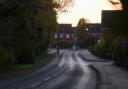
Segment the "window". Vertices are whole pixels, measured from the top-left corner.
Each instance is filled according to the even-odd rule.
[[[66,34],[66,38],[69,38],[69,34]]]
[[[54,38],[57,38],[57,34],[56,35],[55,33]]]
[[[63,38],[63,34],[60,34],[60,38]]]

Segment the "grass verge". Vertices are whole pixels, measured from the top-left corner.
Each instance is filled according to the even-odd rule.
[[[54,60],[55,54],[45,54],[41,56],[36,58],[36,60],[34,64],[18,64],[12,69],[8,70],[4,70],[0,72],[0,79],[2,79],[14,77],[22,75],[26,73],[32,72],[33,71],[48,64],[51,60],[52,61],[53,58]]]

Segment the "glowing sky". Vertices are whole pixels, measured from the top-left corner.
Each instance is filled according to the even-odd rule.
[[[101,21],[101,10],[117,10],[121,9],[121,4],[116,5],[114,6],[109,2],[107,1],[109,0],[76,0],[73,7],[71,8],[70,9],[68,13],[64,13],[58,14],[58,22],[61,23],[70,23],[74,26],[76,25],[79,20],[79,19],[83,17],[88,19],[93,23],[100,23]],[[119,3],[119,0],[112,0],[114,1],[118,1]]]

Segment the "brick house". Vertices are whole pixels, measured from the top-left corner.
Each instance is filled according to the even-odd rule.
[[[71,24],[59,24],[59,25],[58,29],[54,35],[54,45],[57,41],[59,44],[60,48],[71,48],[73,46],[74,42],[74,30]]]
[[[103,10],[102,13],[102,20],[101,21],[102,25],[102,29],[105,36],[109,36],[108,35],[111,30],[112,29],[116,29],[120,30],[119,34],[122,33],[123,33],[124,36],[124,33],[128,33],[128,30],[125,29],[128,29],[127,20],[128,22],[128,13],[124,11],[120,10]]]

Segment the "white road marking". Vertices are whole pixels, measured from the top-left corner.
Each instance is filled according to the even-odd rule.
[[[43,80],[45,82],[51,79],[52,77],[53,76],[46,78]]]
[[[35,87],[43,82],[40,82],[42,81],[38,82],[31,86],[31,87]]]
[[[56,77],[57,75],[58,74],[53,74],[53,77]]]

